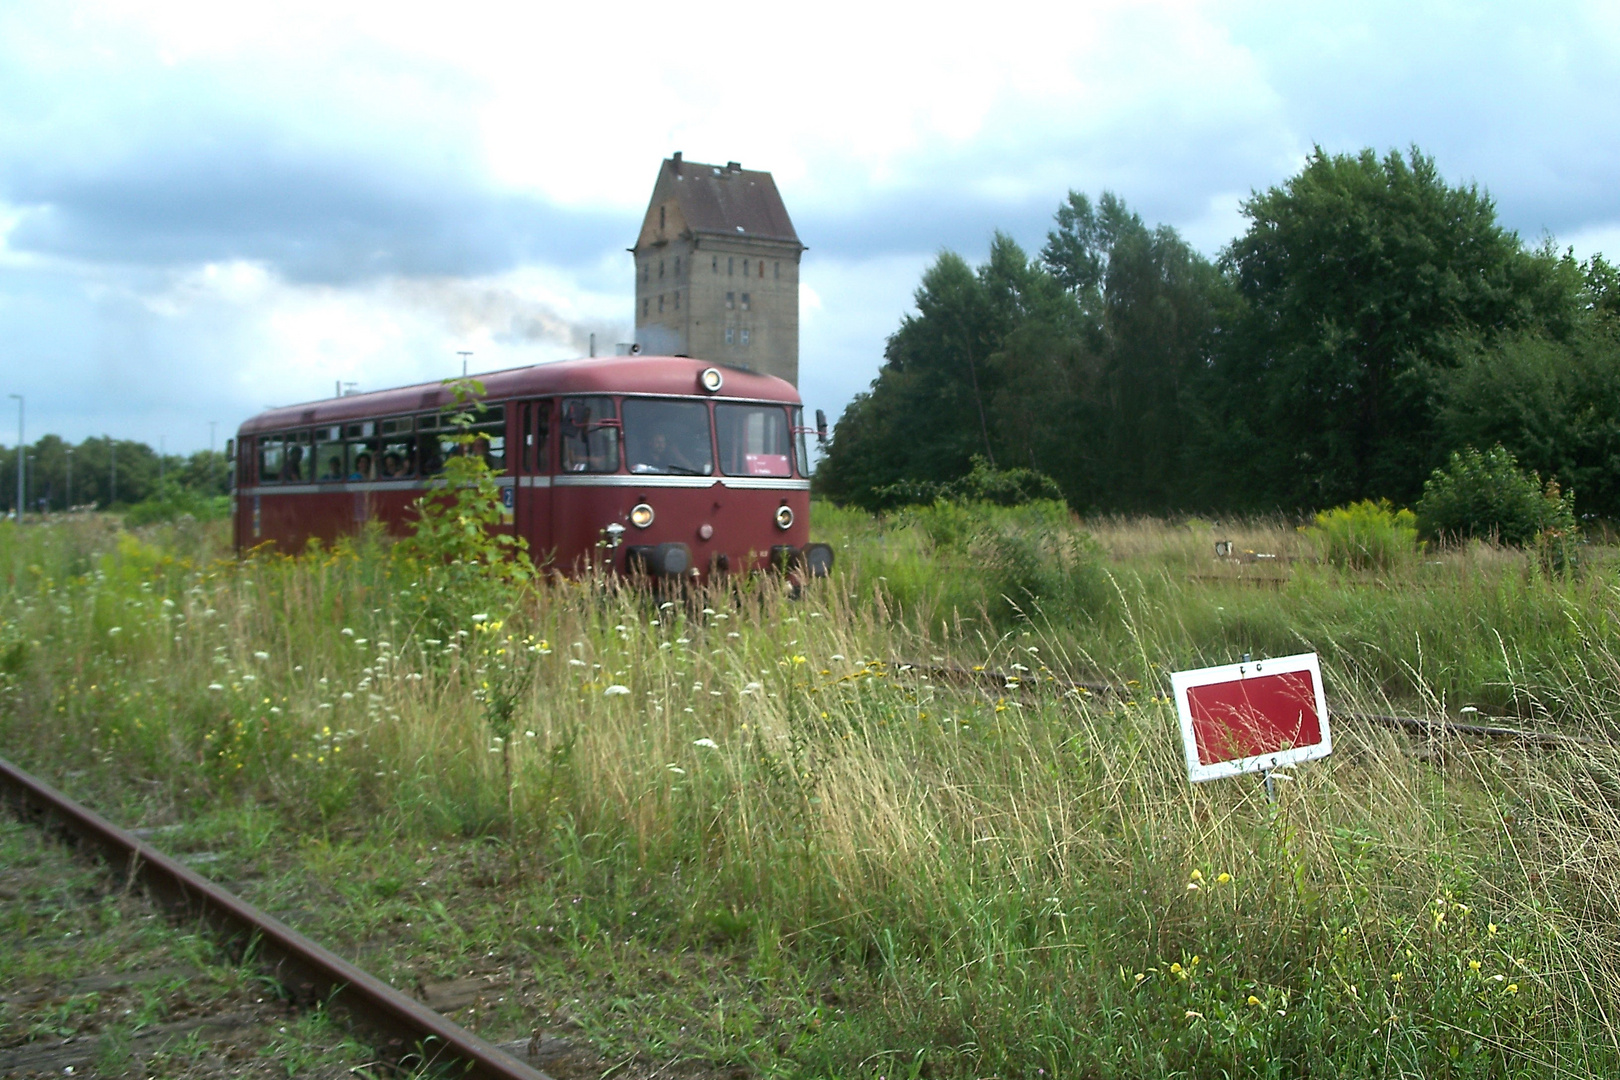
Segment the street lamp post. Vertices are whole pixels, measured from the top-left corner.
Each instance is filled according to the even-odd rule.
[[[25,498],[25,473],[26,463],[24,418],[25,400],[22,394],[9,394],[8,396],[15,399],[19,402],[18,450],[17,461],[18,472],[17,483],[17,523],[22,524]]]
[[[458,351],[456,354],[462,358],[463,368],[463,379],[468,375],[468,362],[471,355],[473,355],[471,351]]]

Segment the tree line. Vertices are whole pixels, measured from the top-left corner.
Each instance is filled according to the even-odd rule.
[[[1599,255],[1582,262],[1547,241],[1529,246],[1499,222],[1491,198],[1474,184],[1450,185],[1422,151],[1336,155],[1316,149],[1298,174],[1242,204],[1248,228],[1212,261],[1195,252],[1170,226],[1150,227],[1116,195],[1069,194],[1037,256],[999,232],[979,267],[946,250],[924,273],[915,308],[888,339],[880,375],[844,412],[816,478],[818,491],[836,500],[879,510],[972,473],[976,461],[1049,475],[1076,509],[1127,512],[1307,510],[1384,497],[1407,506],[1420,496],[1425,480],[1458,449],[1504,446],[1525,466],[1577,493],[1582,511],[1620,517],[1620,273]]]
[[[202,450],[187,455],[161,454],[142,442],[104,437],[86,439],[75,445],[55,435],[46,435],[26,447],[26,511],[31,513],[64,511],[71,507],[121,508],[161,497],[164,488],[210,498],[228,492],[228,460],[222,452]],[[0,505],[8,514],[16,509],[18,448],[0,448]]]

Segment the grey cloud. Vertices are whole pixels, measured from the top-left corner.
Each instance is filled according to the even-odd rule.
[[[423,174],[404,161],[335,159],[317,154],[265,154],[251,138],[235,133],[182,156],[157,152],[86,175],[12,167],[0,181],[0,195],[23,211],[7,242],[15,250],[111,263],[168,266],[241,258],[263,262],[293,282],[338,284],[395,275],[487,275],[536,261],[565,266],[589,265],[634,232],[634,220],[618,215],[557,208],[537,198],[482,189],[473,178]]]
[[[170,267],[233,259],[259,260],[293,282],[339,284],[398,275],[484,275],[539,261],[570,268],[592,268],[606,251],[633,241],[636,215],[559,207],[534,194],[501,189],[488,175],[479,129],[467,120],[476,106],[454,75],[425,66],[404,70],[397,58],[366,56],[353,60],[377,82],[405,80],[420,92],[403,96],[413,104],[345,98],[326,72],[195,64],[172,68],[141,58],[106,66],[37,70],[24,62],[0,63],[0,99],[8,103],[0,134],[0,199],[22,214],[6,240],[12,250],[125,266]],[[4,19],[0,16],[0,56],[10,57]]]

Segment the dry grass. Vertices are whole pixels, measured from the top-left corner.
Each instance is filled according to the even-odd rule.
[[[531,851],[546,875],[583,896],[631,892],[669,915],[671,948],[743,941],[748,963],[789,966],[808,982],[836,978],[855,1004],[817,1039],[759,1067],[858,1076],[913,1059],[939,1075],[1265,1073],[1272,1063],[1315,1074],[1591,1074],[1620,1060],[1614,1025],[1620,903],[1620,757],[1606,740],[1580,759],[1491,746],[1417,745],[1388,732],[1340,727],[1332,759],[1293,771],[1273,808],[1253,780],[1187,785],[1173,716],[1150,673],[1186,654],[1184,612],[1198,597],[1175,565],[1204,557],[1205,531],[1112,521],[1093,530],[1119,567],[1170,588],[1122,595],[1112,631],[1130,648],[1099,645],[1085,626],[1046,621],[962,634],[935,609],[913,623],[869,576],[835,577],[796,602],[769,586],[663,603],[603,581],[559,585],[443,629],[416,620],[429,578],[375,550],[234,565],[185,564],[128,539],[77,576],[13,575],[0,649],[9,660],[1,728],[8,753],[116,801],[154,780],[183,817],[226,802],[274,806],[301,829],[362,828],[380,837],[496,833]],[[1567,679],[1559,709],[1606,731],[1617,654],[1593,638],[1583,685]],[[1028,691],[1009,695],[944,685],[895,661],[931,657],[1027,672]],[[1146,681],[1134,703],[1054,690],[1043,678],[1093,675]],[[1335,680],[1341,707],[1390,708],[1370,663]],[[1497,552],[1471,549],[1438,569],[1448,579],[1501,572]],[[1305,551],[1296,533],[1264,524],[1231,536],[1285,554]],[[504,694],[513,704],[508,737],[496,721]]]

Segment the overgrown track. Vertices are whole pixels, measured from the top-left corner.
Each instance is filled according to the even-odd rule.
[[[1502,724],[1471,723],[1355,711],[1342,711],[1334,708],[1329,710],[1333,716],[1364,724],[1394,728],[1430,738],[1462,736],[1509,741],[1542,749],[1574,749],[1596,745],[1594,740],[1587,737],[1529,730]],[[956,666],[922,663],[897,659],[892,666],[899,670],[915,669],[935,677],[959,683],[986,685],[1004,692],[1033,691],[1043,686],[1100,695],[1106,694],[1124,702],[1135,696],[1131,687],[1097,681],[1071,681],[1047,675],[1043,678],[1015,675],[993,669],[966,669]]]
[[[33,821],[102,856],[107,865],[182,918],[203,922],[232,949],[247,952],[283,987],[289,999],[302,1004],[323,1003],[332,1014],[355,1026],[387,1060],[407,1067],[442,1066],[453,1075],[490,1080],[549,1080],[546,1075],[519,1061],[289,928],[7,761],[0,758],[0,794],[26,820]]]

